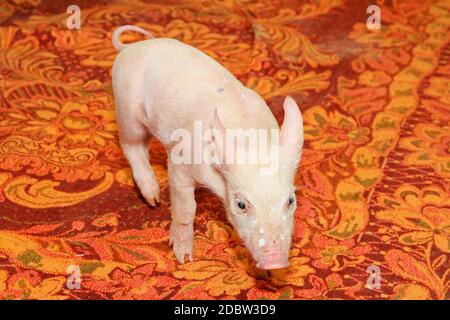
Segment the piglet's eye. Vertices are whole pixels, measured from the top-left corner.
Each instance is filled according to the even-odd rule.
[[[235,204],[238,210],[243,213],[247,211],[248,210],[250,205],[249,204],[244,198],[240,197],[236,197],[235,202]]]
[[[290,196],[288,200],[288,207],[290,207],[295,203],[295,199],[294,196]]]

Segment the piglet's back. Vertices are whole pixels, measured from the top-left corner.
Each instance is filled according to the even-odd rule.
[[[133,70],[135,80],[129,82],[133,85],[142,85],[142,99],[145,104],[147,116],[153,120],[157,119],[157,125],[153,129],[155,135],[163,141],[168,139],[167,133],[178,128],[184,128],[192,130],[194,120],[209,123],[212,118],[216,107],[226,127],[235,127],[248,126],[248,107],[252,108],[259,115],[259,119],[266,119],[265,127],[269,118],[269,127],[277,126],[272,114],[262,99],[254,99],[255,94],[245,87],[222,65],[198,49],[174,39],[164,38],[157,38],[139,42],[129,45],[122,50],[116,60],[115,65],[124,65],[129,70]],[[245,123],[240,126],[240,119],[245,119]],[[247,102],[242,100],[244,95],[248,98]],[[267,118],[261,115],[267,113]]]

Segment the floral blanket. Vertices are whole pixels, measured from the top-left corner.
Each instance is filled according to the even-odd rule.
[[[163,1],[158,0],[74,1],[14,0],[0,2],[0,299],[449,299],[450,271],[450,1],[283,0]],[[305,125],[305,144],[301,166],[297,176],[298,204],[289,269],[265,272],[258,269],[225,218],[221,202],[206,190],[198,190],[194,262],[178,265],[168,244],[170,218],[165,149],[155,140],[150,145],[151,162],[162,188],[162,205],[152,210],[137,191],[118,143],[111,86],[111,66],[117,53],[111,42],[111,31],[123,24],[139,25],[159,37],[175,38],[200,49],[223,64],[246,85],[263,96],[280,122],[283,98],[288,94],[294,97],[302,109]],[[381,29],[369,29],[367,7],[377,4],[381,14]],[[80,29],[72,28],[77,9],[67,9],[72,2],[79,2]],[[124,42],[143,40],[139,34],[124,33]]]

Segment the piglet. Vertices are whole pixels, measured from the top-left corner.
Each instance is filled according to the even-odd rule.
[[[149,162],[148,143],[151,135],[156,137],[165,147],[168,152],[168,168],[171,208],[170,242],[178,262],[184,263],[186,256],[191,262],[193,258],[193,224],[196,211],[194,192],[197,186],[205,186],[223,200],[228,218],[256,262],[256,267],[267,270],[287,267],[291,243],[296,202],[294,179],[300,159],[303,142],[303,119],[296,102],[289,96],[284,99],[284,119],[281,129],[265,101],[255,92],[247,88],[219,63],[195,48],[173,39],[165,38],[153,38],[150,33],[138,27],[125,25],[116,29],[112,37],[115,48],[119,50],[112,69],[112,78],[119,137],[123,152],[131,167],[135,182],[148,203],[153,206],[160,202],[160,188]],[[198,161],[190,163],[175,161],[173,156],[175,148],[179,156],[180,143],[173,140],[173,133],[181,129],[194,136],[201,124],[200,135],[210,130],[211,134],[206,135],[212,150],[212,161]],[[236,161],[236,155],[240,152],[247,156],[255,153],[262,144],[267,144],[269,150],[277,150],[274,170],[262,170],[264,165],[259,158],[253,163]],[[268,131],[270,133],[254,144],[247,141],[240,144],[226,139],[228,130],[244,130]],[[124,45],[120,41],[120,34],[125,31],[136,31],[144,34],[152,39]],[[191,154],[192,143],[186,143],[180,153]]]

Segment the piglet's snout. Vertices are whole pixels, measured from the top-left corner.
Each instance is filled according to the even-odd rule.
[[[261,257],[256,266],[261,269],[268,270],[287,268],[289,266],[288,259],[283,255],[271,255],[267,256]]]
[[[282,248],[284,248],[284,244],[282,240],[272,237],[268,235],[262,235],[260,234],[257,240],[257,253],[258,251],[257,265],[256,266],[261,269],[268,270],[285,268],[289,266],[288,259],[288,252]]]

